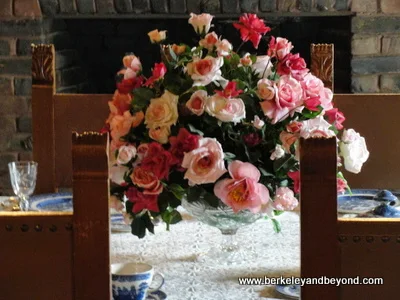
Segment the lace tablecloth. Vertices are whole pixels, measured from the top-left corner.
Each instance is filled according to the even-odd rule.
[[[240,264],[221,265],[198,261],[198,257],[212,246],[222,242],[222,235],[218,229],[199,222],[187,216],[183,222],[171,226],[170,232],[166,231],[163,224],[155,227],[156,234],[147,236],[143,239],[139,239],[129,233],[113,233],[111,239],[111,259],[113,263],[136,261],[146,262],[154,266],[156,270],[164,275],[165,283],[162,289],[167,295],[167,300],[243,300],[277,298],[284,298],[276,293],[273,286],[249,286],[239,285],[238,277],[279,277],[300,276],[300,256],[299,215],[293,212],[283,214],[279,217],[282,225],[282,232],[278,234],[274,233],[271,220],[260,220],[253,224],[239,229],[235,238],[241,244],[248,249],[253,249],[257,251],[257,258],[251,261]]]

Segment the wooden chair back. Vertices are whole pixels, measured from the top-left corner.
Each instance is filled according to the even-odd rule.
[[[384,285],[344,285],[337,287],[327,285],[319,286],[306,286],[302,288],[302,299],[344,299],[397,299],[398,275],[400,271],[400,219],[379,219],[375,218],[351,219],[337,218],[336,173],[336,140],[302,140],[301,146],[301,277],[314,277],[324,275],[330,277],[355,278],[383,278]],[[345,173],[351,187],[357,188],[400,189],[399,172],[400,158],[397,151],[400,145],[393,135],[400,122],[395,116],[400,106],[400,95],[334,95],[335,105],[349,118],[345,123],[347,128],[353,128],[366,138],[370,156],[361,173],[356,175]]]
[[[1,263],[0,280],[1,299],[17,300],[26,299],[84,300],[89,299],[109,300],[111,296],[110,271],[109,238],[110,234],[108,204],[109,185],[108,178],[108,163],[107,152],[108,136],[89,133],[84,135],[72,134],[73,183],[74,212],[0,212],[0,259]]]
[[[72,188],[71,145],[70,135],[72,131],[82,132],[87,131],[99,131],[103,126],[108,114],[108,107],[107,103],[113,95],[60,94],[56,94],[55,83],[55,55],[53,45],[37,45],[32,47],[32,107],[33,129],[33,159],[38,162],[38,177],[36,193],[53,193],[59,188]]]

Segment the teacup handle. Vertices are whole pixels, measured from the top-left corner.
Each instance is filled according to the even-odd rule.
[[[155,287],[150,286],[149,289],[150,292],[154,292],[157,291],[163,286],[164,282],[164,277],[160,272],[159,274],[158,272],[154,274],[153,279],[151,284],[152,284],[156,281],[159,281],[158,285]]]

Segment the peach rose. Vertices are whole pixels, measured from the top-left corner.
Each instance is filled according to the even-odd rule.
[[[298,206],[298,201],[295,197],[293,192],[290,188],[286,187],[279,187],[276,191],[276,192],[274,200],[273,205],[276,210],[283,211],[290,211],[294,209]]]
[[[265,206],[270,200],[268,189],[262,184],[258,183],[260,176],[260,172],[255,166],[250,163],[236,160],[230,163],[228,169],[229,169],[229,173],[232,179],[224,179],[217,182],[214,187],[214,194],[224,203],[232,208],[235,213],[241,210],[248,209],[255,213],[260,212],[263,206]]]
[[[121,72],[122,73],[124,74],[124,79],[128,79],[135,78],[137,75],[142,69],[142,65],[139,59],[139,58],[134,55],[128,55],[123,58],[123,63],[126,69]]]
[[[199,45],[209,50],[209,51],[213,50],[214,46],[216,45],[218,41],[218,37],[216,33],[214,32],[210,32],[212,33],[208,33],[204,38],[199,41]]]
[[[159,127],[155,129],[151,128],[149,130],[149,136],[154,140],[162,144],[166,144],[170,135],[171,131],[169,126],[165,126],[163,127]]]
[[[242,66],[251,66],[252,64],[252,62],[250,53],[246,53],[240,60],[240,64],[238,65],[239,67]]]
[[[204,113],[205,105],[208,96],[206,91],[202,90],[197,90],[199,91],[194,92],[190,98],[186,103],[186,107],[194,114],[198,116],[202,115]]]
[[[286,132],[287,131],[282,131],[279,136],[281,143],[282,141],[282,146],[288,154],[289,152],[290,154],[290,149],[291,145],[295,143],[298,139],[298,136],[294,134]]]
[[[131,145],[124,145],[119,148],[118,153],[117,159],[117,163],[121,165],[129,163],[136,155],[137,151],[135,146]]]
[[[113,140],[120,140],[121,137],[124,136],[129,133],[130,129],[132,126],[132,124],[135,119],[136,118],[132,116],[129,111],[125,111],[122,115],[115,115],[112,119],[110,123],[111,136]]]
[[[186,46],[184,45],[180,46],[180,45],[173,44],[171,48],[172,48],[173,52],[177,55],[180,55],[186,51]]]
[[[159,31],[156,29],[154,30],[149,32],[148,35],[150,39],[151,43],[159,43],[164,40],[166,39],[166,32],[168,31]]]
[[[112,208],[119,212],[120,212],[124,209],[124,205],[121,200],[118,199],[115,195],[111,195],[109,198],[109,204],[110,208]]]
[[[228,40],[224,39],[222,40],[217,42],[216,46],[217,48],[217,54],[220,56],[227,56],[231,53],[232,49],[232,45]]]
[[[144,193],[151,194],[159,194],[163,191],[163,186],[156,176],[153,173],[146,170],[139,166],[134,169],[134,170],[130,176],[131,179],[134,184],[146,190]]]
[[[193,86],[206,86],[212,82],[219,81],[227,81],[220,75],[222,74],[220,69],[223,64],[223,57],[219,57],[215,58],[211,56],[208,56],[203,59],[198,58],[200,57],[195,57],[192,62],[187,64],[187,73],[190,75],[194,82]]]
[[[223,122],[230,122],[237,123],[241,121],[245,116],[245,106],[243,100],[239,98],[226,98],[219,95],[215,95],[209,98],[208,97],[206,104],[205,109],[208,114],[214,117]]]
[[[149,129],[156,129],[160,127],[169,127],[177,122],[178,116],[178,110],[177,106],[178,102],[178,96],[175,95],[166,90],[161,97],[152,99],[146,111],[145,118],[145,123]]]
[[[111,112],[115,114],[122,114],[126,111],[129,110],[132,100],[132,98],[130,94],[122,94],[117,90],[116,90],[113,96],[113,100],[110,102],[108,102],[109,107]]]
[[[144,119],[144,113],[141,111],[138,112],[133,115],[133,118],[132,127],[135,128],[141,124]]]
[[[213,16],[209,14],[205,13],[198,15],[191,13],[189,18],[188,23],[192,25],[195,31],[199,34],[206,34],[208,33],[210,29]]]
[[[275,94],[274,84],[269,80],[267,79],[262,79],[258,81],[257,86],[257,93],[260,98],[264,100],[270,100],[274,98]]]
[[[224,161],[224,155],[221,144],[214,138],[201,138],[199,141],[199,147],[191,151],[184,154],[182,165],[183,168],[187,169],[185,173],[184,178],[189,180],[189,185],[192,186],[198,184],[214,183],[219,178],[226,172]]]

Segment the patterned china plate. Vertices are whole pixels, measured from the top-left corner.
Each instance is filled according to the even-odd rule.
[[[30,209],[37,211],[73,211],[72,197],[71,193],[64,192],[64,193],[47,194],[31,196],[30,200]],[[131,227],[125,224],[123,218],[122,214],[112,214],[110,218],[111,222],[111,230],[115,232],[131,232]]]
[[[293,299],[300,299],[300,289],[301,291],[300,285],[276,285],[276,291],[282,295],[288,298]]]
[[[342,195],[338,195],[338,212],[343,214],[364,214],[373,211],[377,207],[383,203],[382,201],[378,201],[374,200],[374,196],[378,194],[381,191],[377,189],[353,189],[351,195],[347,192]],[[392,190],[393,195],[400,199],[400,190]],[[399,202],[396,203],[395,206],[399,206]]]
[[[158,291],[150,292],[149,293],[147,297],[146,296],[146,300],[163,300],[167,299],[167,296],[163,291],[159,290]]]

